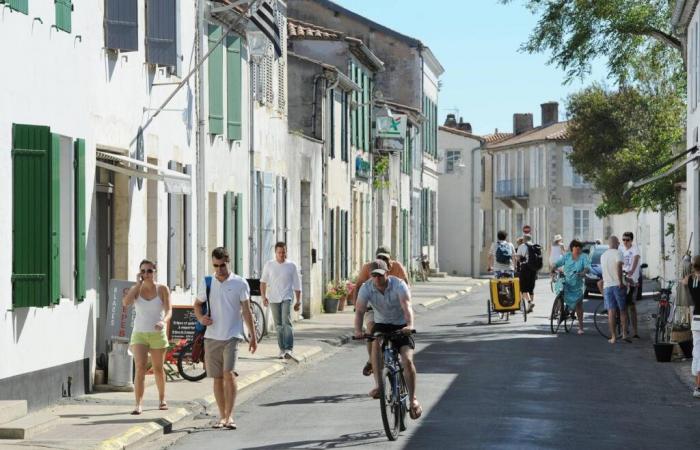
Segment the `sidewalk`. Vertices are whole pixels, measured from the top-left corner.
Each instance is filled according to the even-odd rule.
[[[96,392],[58,404],[41,411],[34,412],[18,420],[0,425],[0,429],[15,428],[26,437],[22,440],[0,439],[0,448],[29,447],[84,449],[119,449],[132,447],[148,439],[170,431],[178,421],[208,411],[215,419],[216,407],[212,392],[212,380],[207,378],[199,382],[189,382],[181,379],[167,382],[166,389],[169,411],[158,410],[157,392],[151,376],[148,376],[144,400],[144,413],[136,417],[129,414],[133,407],[133,392]],[[302,364],[348,342],[352,334],[353,318],[352,306],[337,314],[321,314],[307,320],[301,320],[295,324],[295,354]],[[261,342],[255,355],[249,354],[246,344],[242,344],[237,366],[239,392],[272,376],[283,373],[296,366],[297,362],[275,359],[278,352],[275,335],[267,335]],[[416,284],[412,288],[414,309],[418,311],[437,307],[472,290],[476,286],[483,284],[485,280],[457,277],[447,277]]]

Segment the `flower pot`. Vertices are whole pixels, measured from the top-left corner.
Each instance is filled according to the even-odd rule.
[[[683,352],[683,356],[688,359],[693,357],[692,352],[693,354],[693,341],[691,338],[690,340],[686,340],[678,342],[678,344],[682,351]]]
[[[657,362],[670,362],[672,357],[674,347],[674,343],[654,343],[654,349],[655,353]]]
[[[323,300],[323,304],[324,312],[327,313],[336,313],[338,310],[338,306],[339,300],[335,298],[324,298]]]

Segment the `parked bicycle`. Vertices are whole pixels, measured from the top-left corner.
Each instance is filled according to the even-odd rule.
[[[659,276],[652,280],[659,282],[660,286],[667,285],[660,288],[658,300],[657,311],[653,317],[655,317],[655,343],[664,342],[669,342],[673,319],[672,312],[674,303],[672,299],[672,290],[676,282],[672,280],[666,280]]]
[[[182,378],[191,381],[198,381],[204,379],[206,375],[204,352],[203,347],[199,355],[192,356],[192,352],[194,341],[190,339],[179,351],[177,357],[177,364],[178,372]],[[257,340],[259,343],[267,333],[266,320],[263,308],[256,300],[250,300],[253,321]],[[244,322],[244,337],[247,343],[250,339],[250,332]]]
[[[550,316],[550,329],[552,334],[556,334],[563,323],[564,329],[568,334],[573,327],[575,318],[575,311],[569,308],[564,300],[564,285],[565,277],[564,273],[560,271],[556,271],[552,276],[552,283],[554,291],[556,295]]]
[[[353,339],[365,339],[371,342],[378,338],[382,338],[381,351],[384,363],[378,386],[382,421],[387,436],[390,441],[396,440],[400,432],[406,429],[405,417],[408,410],[409,392],[404,378],[403,369],[399,357],[399,347],[393,343],[395,339],[403,336],[403,332],[399,330],[391,333],[376,333]],[[415,330],[411,330],[411,334],[415,334]]]

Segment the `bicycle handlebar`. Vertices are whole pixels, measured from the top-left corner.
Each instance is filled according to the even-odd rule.
[[[358,338],[353,335],[352,340],[367,340],[371,341],[375,340],[380,337],[388,338],[400,336],[405,335],[409,335],[416,334],[416,330],[412,329],[408,333],[401,330],[397,330],[389,333],[377,332],[370,334],[364,334],[362,337]]]

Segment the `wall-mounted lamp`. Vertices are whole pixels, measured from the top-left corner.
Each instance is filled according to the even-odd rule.
[[[39,23],[43,25],[43,20],[39,17],[35,17],[34,16],[33,21],[36,21],[41,22]]]

